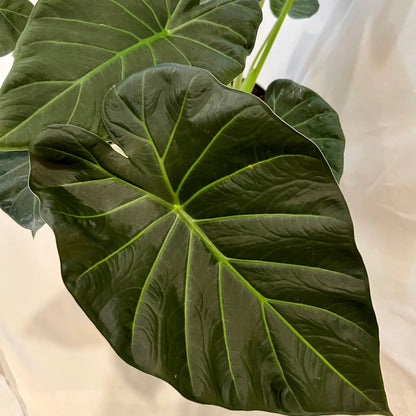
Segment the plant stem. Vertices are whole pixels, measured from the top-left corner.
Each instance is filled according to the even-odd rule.
[[[265,62],[273,44],[277,35],[279,32],[285,18],[288,13],[291,6],[294,0],[286,0],[278,18],[267,37],[263,43],[253,62],[251,66],[248,74],[246,78],[240,88],[242,90],[248,92],[252,91],[256,82],[258,76]]]
[[[243,80],[243,73],[242,73],[239,75],[232,81],[231,86],[232,88],[237,89],[241,89],[242,84]]]

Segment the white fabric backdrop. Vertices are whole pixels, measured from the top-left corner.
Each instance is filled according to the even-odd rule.
[[[411,0],[392,1],[388,0],[321,0],[321,9],[317,15],[306,21],[286,21],[260,81],[264,86],[276,78],[287,77],[304,84],[321,94],[339,113],[347,140],[344,175],[341,184],[354,220],[357,243],[368,269],[373,302],[380,328],[382,369],[389,403],[395,416],[416,416],[416,406],[416,118],[416,4]],[[220,408],[195,404],[188,401],[167,384],[135,370],[120,360],[78,307],[61,282],[58,260],[52,232],[45,226],[33,240],[28,232],[18,227],[5,214],[0,213],[0,350],[0,416],[176,416],[263,416],[271,414],[262,412],[233,412]],[[4,77],[8,73],[11,57],[0,59],[0,70]],[[273,22],[269,16],[262,27],[262,34]]]

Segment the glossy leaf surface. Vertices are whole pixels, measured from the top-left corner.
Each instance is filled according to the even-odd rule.
[[[298,19],[309,18],[317,12],[319,8],[319,4],[318,0],[294,0],[288,14],[291,18]],[[270,4],[273,14],[278,18],[284,5],[287,0],[270,0]]]
[[[26,25],[29,16],[33,8],[32,3],[28,0],[0,0],[0,56],[3,56],[13,51],[17,41]]]
[[[328,166],[317,147],[279,119],[263,102],[251,95],[222,86],[205,70],[181,66],[160,66],[134,75],[110,91],[105,101],[103,120],[110,134],[128,157],[116,152],[98,136],[74,126],[52,126],[42,132],[31,149],[31,186],[40,197],[43,216],[55,231],[65,284],[91,319],[123,359],[142,370],[168,381],[189,399],[236,409],[256,409],[300,415],[343,412],[388,414],[378,362],[378,331],[371,305],[366,274],[355,244],[348,210]]]
[[[130,74],[158,63],[171,62],[192,65],[207,68],[220,80],[227,83],[242,71],[246,56],[252,48],[261,18],[261,11],[256,0],[216,0],[200,5],[198,0],[88,0],[39,0],[19,44],[14,64],[1,89],[0,106],[0,148],[7,150],[26,148],[31,139],[44,127],[52,123],[71,123],[96,131],[98,127],[103,96],[110,87]]]
[[[20,225],[31,230],[33,235],[44,223],[39,212],[39,199],[32,193],[28,187],[29,161],[27,151],[10,151],[8,152],[0,152],[0,207]]]
[[[284,79],[274,81],[267,89],[265,96],[265,101],[273,110],[278,115],[289,124],[315,143],[320,149],[326,158],[334,174],[335,178],[339,181],[342,175],[343,167],[345,140],[338,116],[334,109],[315,92],[293,81]]]

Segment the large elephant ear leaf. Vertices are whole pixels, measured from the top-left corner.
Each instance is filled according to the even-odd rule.
[[[33,8],[32,3],[28,0],[0,0],[0,56],[3,56],[13,51],[15,48],[16,43],[26,25],[29,16]]]
[[[320,149],[326,158],[338,182],[341,178],[343,170],[345,141],[344,135],[342,129],[337,113],[329,104],[313,91],[293,81],[285,79],[275,80],[267,89],[265,96],[265,101],[273,110],[278,115],[289,124],[316,144]]]
[[[308,18],[315,14],[319,9],[319,4],[318,0],[294,0],[288,12],[289,16],[295,19],[301,19]],[[270,4],[273,14],[277,17],[279,17],[284,6],[287,0],[270,0]]]
[[[209,69],[221,82],[228,83],[242,71],[247,54],[251,51],[261,19],[261,10],[256,0],[213,0],[201,5],[198,0],[150,0],[146,1],[130,0],[117,1],[111,0],[39,0],[20,40],[14,64],[1,89],[0,104],[0,148],[7,150],[26,148],[31,139],[44,127],[53,123],[72,123],[96,132],[100,119],[101,102],[106,91],[114,84],[135,72],[160,63],[169,62],[192,65]]]
[[[30,190],[28,186],[29,162],[27,151],[10,151],[6,152],[0,152],[0,208],[4,211],[20,225],[25,228],[31,229],[33,236],[44,223],[40,215],[39,208],[39,200]]]
[[[31,149],[31,186],[40,198],[43,216],[55,232],[66,287],[121,357],[133,366],[168,381],[189,399],[236,409],[257,409],[296,415],[314,415],[324,413],[368,413],[389,414],[379,368],[378,329],[370,301],[367,276],[355,244],[347,207],[329,168],[317,147],[281,120],[262,101],[249,94],[226,88],[204,70],[183,66],[160,66],[135,74],[110,91],[105,101],[103,121],[114,141],[126,154],[120,155],[95,134],[71,125],[52,126],[42,132]]]

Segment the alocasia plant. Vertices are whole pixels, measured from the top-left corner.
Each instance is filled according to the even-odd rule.
[[[3,154],[1,177],[5,179],[1,194],[5,208],[36,207],[40,198],[41,216],[54,230],[62,266],[62,275],[67,288],[119,355],[129,364],[164,379],[190,399],[234,409],[259,409],[293,415],[311,415],[337,413],[390,415],[379,368],[378,329],[371,303],[366,272],[354,242],[351,218],[337,183],[342,173],[344,138],[335,111],[313,92],[288,80],[275,81],[267,90],[265,103],[247,92],[265,60],[264,54],[290,8],[299,17],[307,16],[317,1],[283,1],[277,23],[245,81],[240,75],[247,52],[251,50],[260,16],[256,0],[189,2],[95,0],[91,2],[52,0],[39,0],[18,43],[15,64],[2,89],[0,129]],[[30,196],[26,176],[31,166],[30,187],[36,194],[20,203],[18,195]],[[243,92],[224,86],[235,78],[232,85]]]

